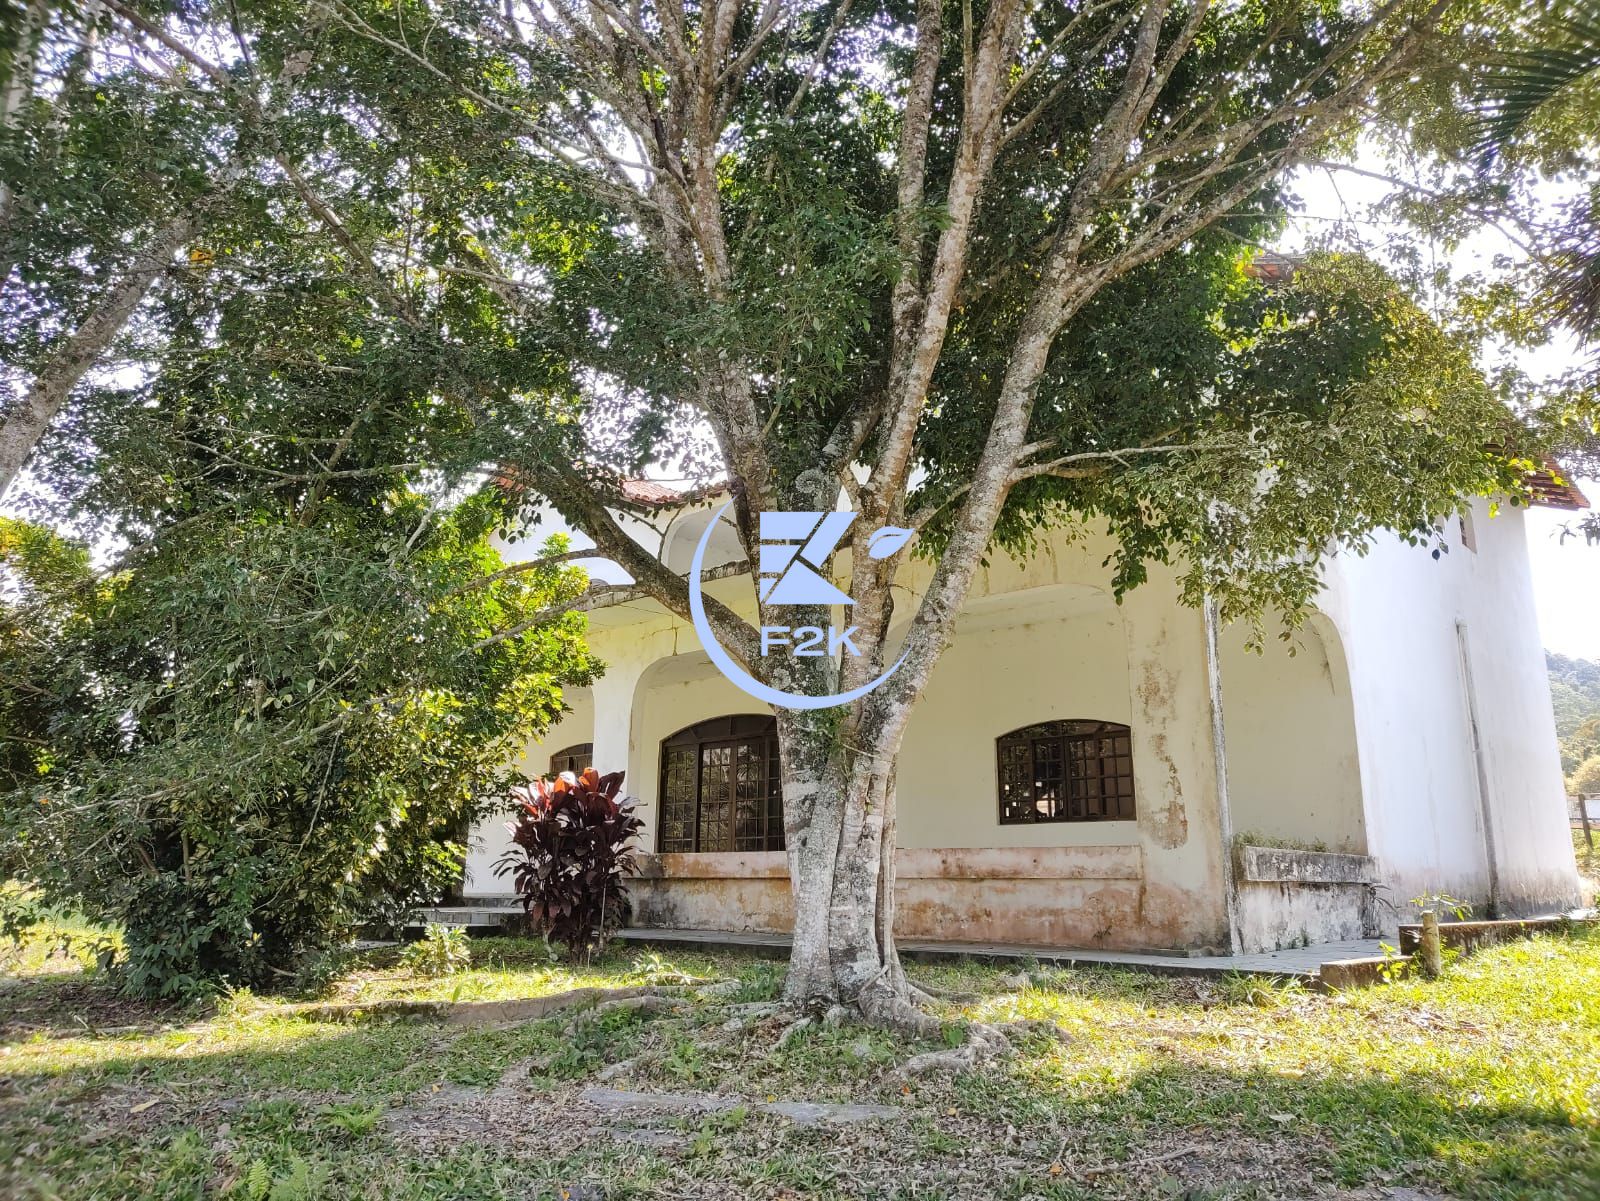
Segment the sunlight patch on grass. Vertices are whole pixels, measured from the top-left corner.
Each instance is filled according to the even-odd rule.
[[[398,972],[391,950],[358,956],[328,999],[502,999],[643,982],[666,971],[739,982],[734,996],[685,1001],[674,1013],[618,1012],[575,1024],[570,1013],[502,1028],[460,1029],[412,1019],[344,1025],[309,1019],[285,999],[234,993],[208,1014],[179,1015],[176,1028],[97,1036],[60,1015],[53,1029],[0,1045],[0,1063],[18,1091],[0,1134],[60,1196],[200,1195],[243,1196],[240,1181],[314,1183],[313,1195],[412,1198],[552,1196],[575,1180],[604,1188],[607,1198],[686,1193],[713,1183],[727,1195],[852,1195],[858,1176],[939,1196],[983,1184],[994,1197],[1088,1197],[1084,1165],[1096,1165],[1094,1197],[1138,1197],[1149,1173],[1110,1169],[1195,1144],[1195,1196],[1265,1196],[1286,1171],[1345,1186],[1400,1183],[1473,1201],[1562,1201],[1600,1191],[1600,936],[1588,931],[1504,945],[1455,963],[1438,983],[1415,980],[1336,996],[1095,970],[912,965],[915,980],[959,997],[933,1009],[959,1037],[961,1021],[1049,1020],[1069,1038],[1022,1037],[1014,1053],[959,1077],[898,1078],[894,1070],[913,1053],[937,1046],[858,1026],[811,1027],[777,1046],[790,1014],[752,1015],[740,1006],[776,996],[783,965],[732,955],[641,956],[630,949],[585,966],[550,963],[540,944],[512,939],[475,942],[473,969],[436,982]],[[621,1118],[550,1122],[530,1115],[589,1112],[573,1100],[602,1070],[620,1065],[616,1087],[714,1093],[747,1100],[734,1114],[673,1118],[645,1145],[612,1133]],[[883,1127],[800,1129],[758,1109],[767,1099],[890,1103],[906,1116]],[[410,1111],[413,1131],[433,1130],[430,1105],[465,1105],[494,1089],[512,1089],[442,1142],[397,1136],[388,1121]],[[53,976],[27,988],[67,988]]]

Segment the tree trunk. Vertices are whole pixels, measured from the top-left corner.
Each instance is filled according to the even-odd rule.
[[[101,296],[80,326],[61,343],[35,379],[26,396],[9,412],[0,428],[0,495],[4,494],[66,402],[71,391],[126,324],[156,278],[167,269],[175,252],[194,235],[195,222],[185,215],[156,230],[137,263]]]
[[[838,1004],[855,1009],[869,1023],[925,1035],[938,1032],[939,1022],[916,1010],[911,987],[901,967],[893,939],[894,883],[895,745],[847,746],[839,733],[841,710],[804,713],[781,712],[778,718],[789,864],[795,902],[795,926],[785,997],[792,1003],[816,1012]]]

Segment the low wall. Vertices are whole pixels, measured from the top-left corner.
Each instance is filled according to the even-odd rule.
[[[1376,862],[1368,856],[1250,846],[1239,847],[1236,877],[1241,948],[1244,953],[1258,953],[1318,943],[1374,937],[1378,931],[1375,902]]]
[[[896,860],[896,935],[903,938],[1112,949],[1174,949],[1173,925],[1190,907],[1189,897],[1145,883],[1141,850],[1136,844],[1062,848],[948,848],[900,850]],[[786,854],[779,852],[641,856],[639,876],[630,882],[634,924],[644,927],[788,932],[793,920]]]
[[[1441,945],[1465,952],[1521,938],[1529,938],[1537,934],[1567,929],[1592,919],[1562,915],[1552,915],[1533,919],[1440,921]],[[1420,946],[1421,923],[1402,923],[1399,927],[1399,949],[1402,954],[1415,954]]]

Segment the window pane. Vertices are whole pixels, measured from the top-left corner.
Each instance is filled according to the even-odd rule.
[[[583,743],[567,747],[553,753],[550,760],[550,774],[555,775],[564,772],[571,772],[576,775],[592,766],[592,743]]]
[[[662,817],[657,846],[663,851],[784,850],[781,780],[775,722],[770,716],[745,714],[710,719],[674,733],[661,743],[662,783]]]
[[[681,853],[694,851],[694,818],[696,802],[696,756],[692,747],[672,747],[664,752],[662,773],[660,849],[665,853]]]
[[[761,741],[743,741],[735,744],[735,850],[762,850],[766,844],[767,804],[765,748]]]
[[[999,818],[1002,824],[1038,821],[1132,820],[1135,816],[1131,734],[1127,726],[1112,722],[1072,720],[1038,723],[1003,736],[996,742]]]
[[[998,750],[1001,822],[1006,824],[1026,822],[1033,820],[1032,789],[1031,748],[1029,741],[1021,739],[1001,739]]]
[[[725,744],[702,746],[700,753],[700,798],[697,849],[701,851],[724,851],[732,849],[733,745]]]

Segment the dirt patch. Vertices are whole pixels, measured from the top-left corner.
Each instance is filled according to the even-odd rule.
[[[74,980],[55,976],[46,978],[0,980],[0,1042],[17,1042],[41,1035],[52,1038],[150,1033],[182,1023],[189,1014],[177,1003],[134,999],[122,996],[106,984],[87,976]]]
[[[751,1102],[738,1097],[707,1093],[641,1092],[603,1088],[586,1088],[578,1095],[581,1102],[601,1112],[625,1115],[645,1115],[660,1114],[689,1115],[725,1112],[747,1109],[782,1117],[801,1125],[845,1125],[868,1121],[894,1119],[902,1116],[902,1111],[894,1107],[872,1104],[795,1101]]]

